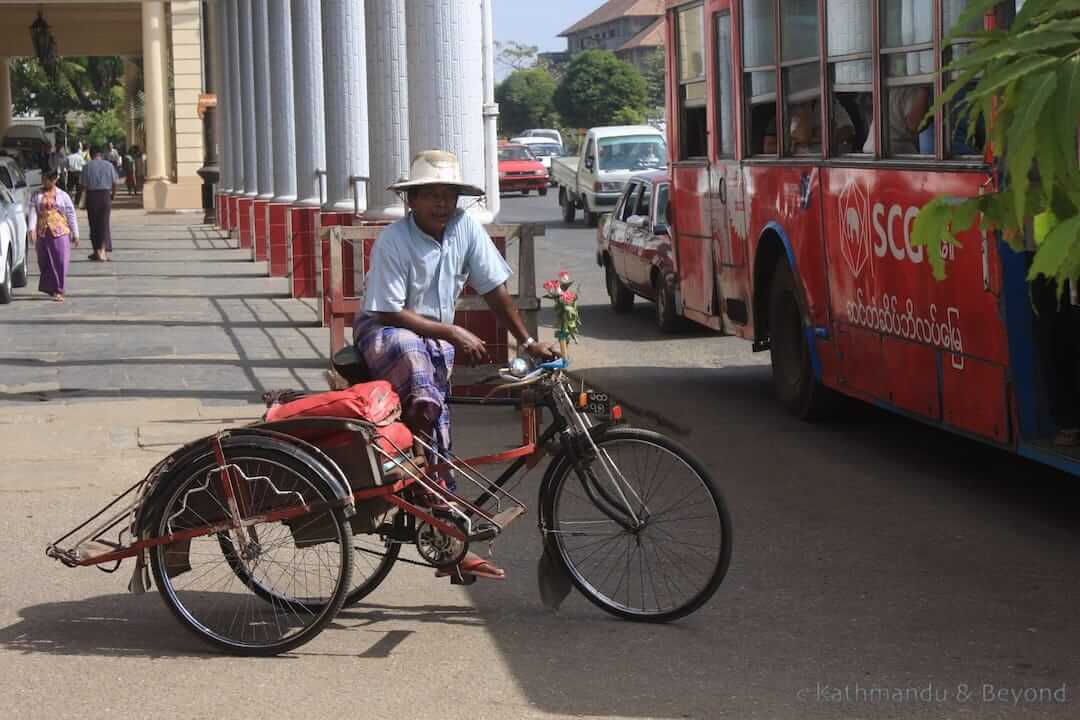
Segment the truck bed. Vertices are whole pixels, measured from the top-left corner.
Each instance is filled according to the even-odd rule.
[[[577,171],[579,163],[579,157],[560,157],[551,159],[551,178],[560,186],[565,187],[577,193]]]

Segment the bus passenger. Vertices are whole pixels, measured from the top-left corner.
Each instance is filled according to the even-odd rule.
[[[931,103],[931,92],[929,86],[897,86],[887,90],[887,127],[888,135],[885,150],[887,155],[920,154],[934,154],[934,134],[933,125],[929,124],[920,131],[922,124]],[[862,152],[872,153],[874,149],[874,128],[872,123],[871,128]]]

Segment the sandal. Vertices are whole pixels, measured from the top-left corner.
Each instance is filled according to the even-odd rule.
[[[437,570],[436,577],[442,577],[453,576],[457,574],[474,576],[500,580],[505,579],[506,575],[505,571],[492,563],[469,551],[457,566]]]
[[[96,253],[92,253],[88,255],[88,259],[92,261],[102,262],[100,261],[102,261],[100,257],[98,257]]]

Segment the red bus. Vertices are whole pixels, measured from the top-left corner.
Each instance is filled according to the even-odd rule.
[[[973,231],[960,237],[961,247],[914,248],[909,240],[917,211],[937,194],[973,196],[996,181],[979,131],[973,139],[953,120],[954,105],[925,122],[926,111],[948,82],[939,71],[964,45],[944,46],[967,0],[668,0],[666,9],[667,107],[671,186],[669,214],[677,263],[676,302],[682,315],[709,327],[753,341],[756,350],[771,350],[774,386],[783,405],[804,419],[821,414],[837,391],[1080,474],[1080,450],[1061,444],[1061,429],[1080,425],[1072,418],[1078,361],[1075,304],[1060,312],[1032,313],[1032,288],[1024,280],[1030,253],[1014,253],[992,234]],[[929,251],[943,254],[949,278],[935,282],[926,261]],[[1009,2],[986,16],[985,26],[1009,22],[1016,10]]]

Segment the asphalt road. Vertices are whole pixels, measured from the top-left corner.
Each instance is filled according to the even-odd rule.
[[[502,220],[543,222],[547,232],[538,247],[539,279],[567,268],[580,284],[584,336],[571,352],[576,368],[634,408],[633,420],[670,432],[704,460],[726,497],[734,520],[735,542],[731,571],[710,604],[671,626],[640,625],[614,620],[572,593],[557,614],[542,607],[535,586],[539,539],[531,513],[496,543],[495,559],[509,571],[507,581],[457,588],[431,578],[430,571],[401,565],[369,600],[341,615],[318,639],[284,658],[257,660],[214,656],[182,629],[156,597],[126,594],[129,565],[115,575],[63,568],[41,556],[43,545],[121,491],[182,441],[257,416],[262,409],[245,401],[267,386],[317,383],[325,362],[325,331],[313,325],[308,307],[281,298],[282,284],[211,233],[140,216],[116,230],[115,262],[104,267],[75,258],[67,302],[59,307],[26,291],[0,314],[0,534],[8,551],[0,579],[0,674],[7,690],[0,717],[396,717],[483,718],[559,717],[704,718],[1076,718],[1080,517],[1074,481],[1000,452],[864,407],[851,408],[838,420],[813,426],[787,418],[770,396],[768,354],[751,354],[747,343],[694,329],[675,337],[660,334],[644,301],[628,316],[615,316],[606,305],[601,271],[593,264],[595,231],[562,225],[554,195],[544,198],[504,197]],[[517,420],[510,411],[462,408],[455,415],[455,448],[467,454],[512,443]],[[534,501],[535,485],[525,484],[519,494]]]
[[[693,329],[676,338],[662,335],[653,323],[652,306],[639,299],[631,316],[616,316],[606,304],[602,272],[594,264],[595,231],[562,224],[553,195],[544,198],[503,197],[503,212],[509,219],[543,221],[548,229],[539,263],[548,276],[559,267],[569,268],[580,281],[585,324],[581,346],[572,349],[586,377],[648,414],[638,419],[675,435],[705,460],[727,497],[735,520],[735,553],[729,576],[680,654],[711,680],[711,712],[731,711],[731,717],[1076,717],[1080,670],[1075,654],[1080,635],[1074,616],[1080,588],[1074,568],[1080,558],[1080,494],[1071,478],[962,438],[856,403],[828,424],[806,424],[787,417],[772,398],[767,353],[752,354],[748,343]]]

